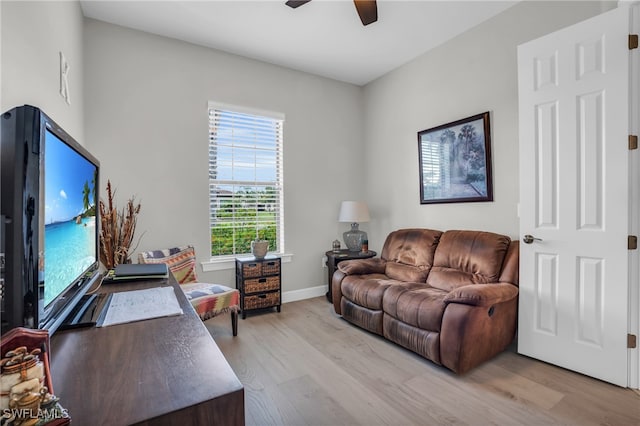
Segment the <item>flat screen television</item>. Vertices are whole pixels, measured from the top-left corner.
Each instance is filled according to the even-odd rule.
[[[0,247],[5,259],[1,320],[3,332],[18,326],[47,329],[51,334],[66,321],[72,312],[77,314],[78,305],[86,304],[85,292],[99,278],[98,233],[98,211],[97,206],[100,168],[98,160],[93,156],[40,109],[26,105],[4,112],[0,120],[1,126],[0,159],[1,171],[0,184],[2,224],[4,247]]]

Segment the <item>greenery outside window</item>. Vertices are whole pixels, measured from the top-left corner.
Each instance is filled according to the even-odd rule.
[[[269,252],[284,252],[283,205],[283,132],[284,114],[254,110],[242,107],[211,103],[209,105],[209,183],[211,256],[230,256],[250,253],[251,241],[257,238],[269,240]]]

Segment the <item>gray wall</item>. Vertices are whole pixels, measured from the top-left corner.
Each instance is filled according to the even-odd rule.
[[[340,200],[363,196],[364,188],[362,154],[362,88],[166,38],[88,19],[85,24],[85,68],[86,131],[88,148],[101,160],[103,184],[109,178],[123,200],[134,194],[141,200],[142,208],[137,230],[145,233],[139,245],[141,250],[193,243],[200,261],[207,259],[209,250],[208,183],[208,126],[207,101],[214,101],[284,113],[285,251],[294,255],[292,262],[283,265],[283,292],[323,285],[326,281],[320,258],[344,228],[337,221]],[[200,273],[201,280],[233,284],[234,270]]]
[[[420,226],[442,229],[460,228],[483,229],[518,236],[518,165],[516,45],[614,7],[615,2],[522,3],[362,88],[89,19],[83,20],[78,2],[1,2],[2,44],[1,109],[28,103],[40,106],[101,160],[103,183],[110,178],[116,189],[120,205],[133,194],[143,203],[137,230],[143,235],[138,250],[194,243],[201,262],[208,258],[207,151],[207,101],[212,100],[285,113],[285,227],[286,251],[294,254],[293,261],[284,265],[283,287],[286,292],[325,284],[320,256],[348,225],[336,222],[340,200],[365,198],[370,204],[373,221],[362,226],[370,235],[370,248],[379,250],[388,232],[401,227]],[[419,205],[417,131],[487,110],[491,111],[495,202],[439,205]],[[69,107],[59,95],[58,51],[63,50],[72,67],[70,77],[72,103]],[[203,280],[233,284],[233,270],[200,274]]]
[[[585,19],[614,7],[616,2],[535,2],[520,3],[480,25],[367,85],[364,90],[366,155],[367,198],[371,208],[370,247],[379,249],[389,231],[404,227],[425,227],[437,229],[475,229],[492,231],[518,237],[519,220],[516,212],[519,200],[517,59],[517,45]],[[420,205],[417,132],[480,113],[491,111],[494,202]]]
[[[83,25],[84,19],[78,2],[62,2],[0,1],[1,19],[1,85],[0,108],[3,112],[16,106],[27,104],[38,106],[80,143],[84,143],[84,131],[83,56]],[[59,51],[63,52],[71,68],[68,75],[71,104],[67,104],[59,92]]]

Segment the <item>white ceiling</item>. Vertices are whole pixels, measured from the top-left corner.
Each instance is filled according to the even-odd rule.
[[[111,1],[86,0],[80,2],[85,16],[119,25],[173,38],[302,71],[362,86],[510,7],[518,1],[461,1],[457,0],[439,1],[422,0],[418,1],[378,0],[378,21],[365,27],[361,23],[351,0],[314,0],[296,9],[285,6],[285,0],[249,1],[245,0],[223,1],[219,0],[199,1]]]

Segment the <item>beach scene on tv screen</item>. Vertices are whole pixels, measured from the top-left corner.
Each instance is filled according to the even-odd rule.
[[[97,168],[90,162],[47,130],[45,140],[45,152],[44,177],[45,195],[44,272],[44,305],[48,304],[91,266],[96,260],[96,189]]]

